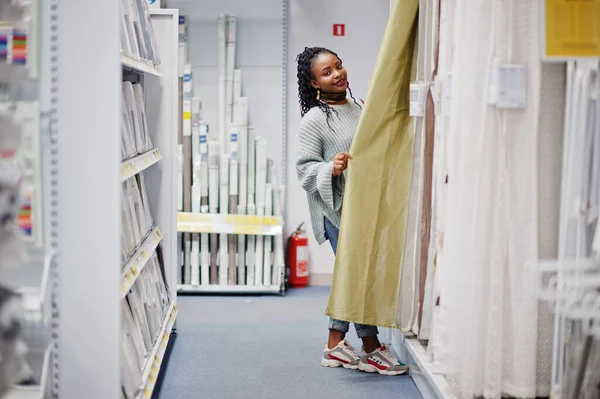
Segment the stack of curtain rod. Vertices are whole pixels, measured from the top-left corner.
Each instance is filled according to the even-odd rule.
[[[267,158],[268,141],[249,125],[248,98],[242,95],[242,71],[235,68],[236,16],[220,16],[218,23],[218,117],[216,134],[210,131],[208,122],[203,119],[202,98],[193,95],[192,65],[185,65],[183,77],[183,139],[180,154],[180,209],[187,212],[207,214],[232,214],[266,216],[281,216],[280,188],[273,162]],[[280,284],[283,261],[283,241],[281,235],[271,236],[238,235],[219,233],[183,233],[181,284],[189,286],[206,286],[210,285],[227,286],[243,285],[248,286],[275,286]]]

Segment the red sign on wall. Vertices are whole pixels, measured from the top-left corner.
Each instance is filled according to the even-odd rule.
[[[333,36],[345,36],[345,24],[334,24],[333,27]]]

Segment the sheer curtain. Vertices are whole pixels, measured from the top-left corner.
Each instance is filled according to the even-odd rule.
[[[548,392],[542,380],[548,374],[537,368],[537,357],[546,358],[544,341],[538,346],[538,306],[527,262],[539,258],[539,244],[538,153],[540,118],[541,67],[539,46],[539,10],[537,2],[522,0],[456,0],[453,16],[452,91],[451,116],[448,130],[442,128],[449,183],[442,189],[438,189],[440,209],[437,223],[444,236],[441,263],[435,272],[440,290],[440,305],[434,318],[432,352],[447,373],[447,379],[458,397],[465,398],[476,396],[499,399],[503,394],[518,397],[534,397]],[[500,110],[488,104],[488,80],[493,62],[527,65],[527,108],[522,110]],[[448,43],[441,41],[440,68],[450,52]],[[561,113],[560,104],[546,101],[544,111]],[[547,326],[548,320],[540,318],[540,322]],[[452,2],[441,2],[446,6],[452,7]],[[442,35],[449,30],[442,27]]]

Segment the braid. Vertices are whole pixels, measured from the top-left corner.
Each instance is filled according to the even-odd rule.
[[[358,105],[362,110],[362,106],[358,103],[353,95],[352,91],[348,82],[348,89],[350,96],[353,100],[356,105]]]
[[[312,71],[312,62],[317,56],[324,53],[328,53],[333,55],[341,61],[341,58],[334,52],[328,49],[321,47],[306,47],[303,52],[298,55],[296,59],[297,63],[298,93],[301,114],[302,118],[311,108],[318,107],[325,113],[327,122],[330,128],[329,122],[332,118],[332,113],[338,113],[331,106],[317,99],[317,90],[309,83],[314,77]],[[360,106],[352,95],[349,85],[348,88],[351,97],[356,104]]]

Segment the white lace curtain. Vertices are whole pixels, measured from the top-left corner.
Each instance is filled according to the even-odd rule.
[[[440,49],[439,76],[451,90],[450,108],[436,119],[434,199],[433,203],[432,256],[425,301],[433,308],[424,312],[424,323],[431,323],[430,352],[439,371],[445,373],[458,398],[481,396],[498,399],[503,395],[525,398],[549,395],[552,338],[552,318],[547,308],[538,306],[532,274],[527,267],[528,261],[556,255],[560,190],[560,164],[562,149],[562,116],[564,112],[564,70],[560,65],[542,66],[540,60],[539,37],[540,12],[538,2],[526,0],[441,0]],[[493,62],[527,65],[527,109],[506,111],[488,105],[488,77]]]

